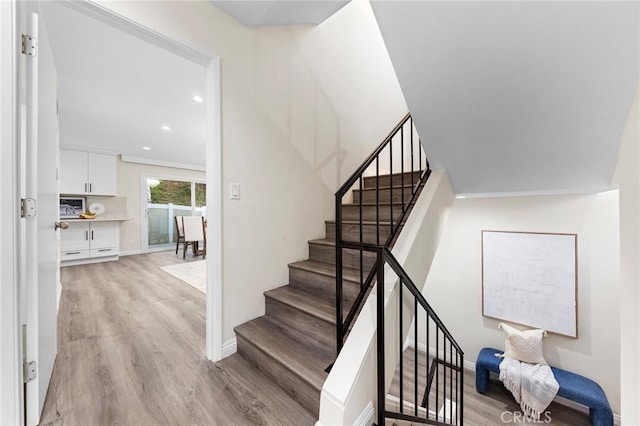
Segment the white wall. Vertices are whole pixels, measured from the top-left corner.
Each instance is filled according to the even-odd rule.
[[[120,229],[120,251],[125,254],[132,253],[137,253],[142,249],[141,232],[143,213],[141,206],[142,189],[141,184],[142,174],[148,175],[180,177],[187,180],[192,179],[205,180],[205,172],[191,170],[137,163],[125,162],[117,159],[117,197],[126,197],[127,208],[126,217],[131,218],[129,221],[121,222]]]
[[[620,202],[620,211],[621,301],[621,405],[622,422],[626,425],[640,425],[640,408],[638,404],[640,397],[640,288],[640,145],[640,89],[637,88],[635,97],[623,135],[613,182],[619,184]]]
[[[620,295],[618,190],[591,195],[489,198],[483,199],[456,199],[426,284],[424,294],[465,352],[465,360],[475,362],[479,351],[484,347],[504,348],[504,335],[497,327],[499,320],[482,317],[481,230],[492,230],[571,233],[578,233],[578,340],[551,334],[544,342],[544,356],[550,364],[592,378],[603,387],[615,412],[620,412]]]
[[[308,257],[306,241],[324,235],[323,220],[333,218],[333,193],[339,185],[365,158],[404,114],[407,108],[368,2],[364,0],[354,0],[321,25],[248,29],[208,2],[100,2],[103,6],[166,35],[203,50],[216,52],[221,58],[222,157],[223,223],[222,249],[223,253],[223,341],[234,337],[233,327],[264,313],[263,291],[288,283],[287,263]],[[241,183],[241,201],[231,201],[226,199],[230,182]]]

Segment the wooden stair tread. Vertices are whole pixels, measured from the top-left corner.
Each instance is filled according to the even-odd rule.
[[[384,190],[395,189],[393,190],[399,189],[397,190],[411,188],[417,184],[418,183],[417,181],[413,183],[409,182],[405,183],[405,185],[395,185],[391,186],[387,185],[383,186],[379,186],[378,188],[373,187],[371,188],[358,188],[353,190],[356,191],[369,191]]]
[[[323,275],[329,277],[336,277],[336,266],[334,264],[311,260],[302,260],[304,261],[295,262],[288,265],[291,267]],[[359,283],[360,277],[360,270],[343,266],[343,281],[351,281]],[[325,240],[329,240],[334,241],[333,246],[335,246],[335,240],[329,239],[322,239]],[[321,240],[312,240],[316,242]]]
[[[405,200],[404,204],[400,201],[388,202],[390,201],[379,201],[378,205],[381,206],[389,206],[390,204],[394,206],[398,206],[399,207],[408,204],[408,200]],[[377,204],[374,202],[364,202],[363,200],[362,206],[365,207],[375,207]],[[343,203],[342,206],[344,207],[348,207],[359,206],[360,204],[359,202],[356,202],[352,203]],[[415,199],[414,201],[410,204],[415,205],[416,201]]]
[[[333,361],[333,352],[324,345],[298,332],[267,316],[263,316],[238,326],[234,329],[237,334],[258,347],[276,361],[281,364],[320,391],[328,374],[323,369]]]
[[[378,222],[374,221],[364,221],[361,223],[365,226],[373,226],[377,225],[384,226],[391,226],[391,222],[387,221],[382,221],[382,220]],[[356,220],[342,220],[342,224],[351,225],[356,225],[360,224],[360,221]],[[337,222],[334,220],[327,220],[326,219],[325,224],[334,224]],[[393,223],[394,227],[398,222],[394,221]]]
[[[308,243],[329,246],[334,246],[335,248],[335,239],[331,238],[323,238],[321,239],[317,239],[309,240]]]
[[[304,312],[309,315],[313,316],[323,321],[334,324],[336,323],[335,312],[335,300],[331,298],[322,297],[306,291],[298,289],[288,285],[264,292],[265,297],[273,299],[279,302]],[[349,312],[345,305],[344,313],[345,315]]]

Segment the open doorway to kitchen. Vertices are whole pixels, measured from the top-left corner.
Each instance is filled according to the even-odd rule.
[[[197,52],[90,2],[33,2],[32,22],[43,24],[38,39],[41,57],[50,52],[52,71],[43,74],[51,77],[55,91],[48,91],[52,114],[58,116],[60,141],[54,138],[53,150],[64,151],[62,157],[76,160],[60,164],[60,177],[78,186],[60,186],[60,195],[77,198],[86,207],[60,225],[63,242],[78,242],[77,257],[63,266],[59,306],[47,293],[46,299],[53,306],[51,318],[44,316],[30,300],[18,300],[36,319],[26,324],[39,341],[25,341],[24,352],[38,354],[39,382],[19,394],[18,399],[29,401],[24,411],[27,425],[60,421],[75,423],[100,423],[100,408],[112,403],[118,413],[123,404],[154,400],[153,378],[167,375],[167,353],[175,363],[177,377],[189,347],[194,366],[204,358],[219,359],[221,350],[220,313],[219,259],[220,215],[219,63],[216,55]],[[176,174],[201,173],[201,181],[189,181],[191,216],[207,204],[216,206],[208,212],[210,242],[214,249],[203,272],[207,293],[199,292],[164,273],[162,267],[171,261],[152,256],[160,253],[142,254],[139,227],[143,220],[138,183],[142,173],[170,169]],[[127,395],[126,400],[107,399],[99,391],[90,398],[69,398],[79,391],[87,396],[92,383],[109,384],[108,396]],[[100,229],[110,226],[110,250],[115,250],[109,261],[96,254],[103,249]],[[146,370],[138,386],[130,382],[132,375],[122,366],[158,366],[160,370]],[[44,285],[39,281],[27,278],[25,286],[38,292]],[[49,203],[58,208],[59,194],[38,201],[40,206]],[[42,355],[46,348],[53,371],[43,369]],[[129,418],[113,417],[114,421],[129,424],[141,421],[136,416]],[[37,93],[39,87],[27,78],[27,90]],[[95,159],[108,159],[109,167],[97,167]],[[28,126],[36,125],[39,117],[32,114]],[[110,186],[98,185],[106,176]],[[133,389],[139,394],[134,398],[127,392]],[[84,227],[81,232],[73,232],[76,225]],[[47,276],[55,287],[54,273]],[[199,126],[190,120],[197,115]],[[22,360],[20,349],[14,358]],[[92,421],[88,413],[98,415]]]

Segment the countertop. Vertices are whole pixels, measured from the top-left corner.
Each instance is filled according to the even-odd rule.
[[[102,222],[123,221],[127,221],[132,220],[132,218],[124,217],[97,217],[93,219],[68,218],[61,218],[60,220],[64,222],[72,223],[79,222]]]

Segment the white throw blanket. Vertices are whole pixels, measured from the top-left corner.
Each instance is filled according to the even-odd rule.
[[[549,365],[524,363],[510,358],[504,358],[500,365],[500,379],[511,392],[525,414],[530,418],[539,420],[540,415],[550,404],[556,395],[559,389],[559,385],[555,379],[552,371]]]

